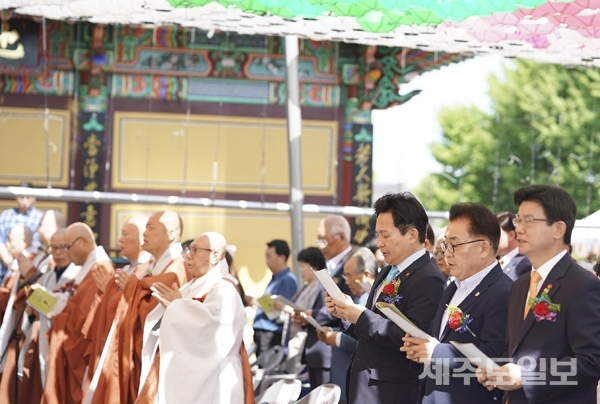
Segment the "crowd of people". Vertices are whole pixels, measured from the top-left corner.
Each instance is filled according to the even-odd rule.
[[[575,202],[562,188],[537,184],[518,189],[513,196],[518,213],[502,212],[495,214],[481,204],[457,203],[450,208],[448,226],[436,240],[423,205],[410,193],[388,194],[375,201],[373,223],[376,240],[369,248],[351,245],[351,228],[345,217],[334,215],[323,218],[316,230],[316,245],[297,252],[301,283],[289,268],[291,250],[285,239],[266,242],[265,263],[273,275],[262,297],[247,296],[236,275],[224,235],[208,231],[182,244],[183,225],[180,215],[169,210],[131,217],[122,227],[118,245],[130,264],[117,270],[104,248],[96,244],[92,230],[81,221],[69,225],[60,211],[37,211],[34,198],[18,197],[18,207],[0,214],[0,260],[5,267],[0,290],[0,403],[253,403],[255,394],[244,334],[247,307],[254,307],[253,338],[258,358],[277,345],[306,365],[310,388],[333,382],[342,388],[341,402],[354,404],[373,403],[595,403],[600,365],[600,279],[577,264],[568,251],[576,214]],[[409,335],[380,311],[383,303],[393,306],[426,335]],[[325,270],[346,296],[336,300],[327,293],[314,272]],[[264,297],[281,296],[268,306]]]

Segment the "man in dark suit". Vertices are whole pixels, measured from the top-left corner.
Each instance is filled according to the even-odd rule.
[[[358,296],[354,295],[344,280],[344,265],[357,249],[350,245],[350,225],[345,217],[337,215],[331,215],[324,218],[319,224],[316,243],[326,260],[325,265],[328,273],[343,292],[349,295],[357,302]],[[332,378],[341,373],[346,374],[353,353],[335,346],[331,351],[331,372]],[[312,315],[317,322],[322,325],[331,327],[337,330],[340,326],[340,321],[329,313],[324,305],[318,310],[314,310]],[[342,384],[341,388],[345,388]]]
[[[515,282],[521,276],[530,272],[531,268],[531,264],[528,258],[519,252],[518,242],[517,241],[515,227],[513,221],[516,216],[513,212],[501,212],[496,215],[499,221],[501,229],[501,235],[497,254],[499,257],[499,262],[504,272]]]
[[[569,194],[557,187],[545,185],[533,185],[516,190],[514,200],[519,209],[515,224],[519,249],[532,263],[532,272],[520,278],[514,283],[509,300],[509,314],[507,328],[508,357],[513,361],[502,366],[501,371],[487,372],[478,370],[478,380],[490,389],[495,386],[508,392],[508,403],[513,404],[544,402],[553,404],[596,403],[596,389],[600,374],[600,280],[591,273],[578,265],[567,252],[576,216],[576,204]]]
[[[358,342],[348,375],[347,392],[348,404],[377,403],[416,403],[418,396],[418,376],[423,367],[409,361],[404,353],[399,351],[405,333],[375,307],[376,301],[390,301],[421,329],[428,329],[433,318],[445,285],[439,270],[431,261],[429,255],[423,247],[428,218],[423,207],[412,194],[386,194],[375,202],[376,233],[379,246],[388,264],[377,276],[370,292],[366,307],[353,303],[348,299],[344,301],[335,300],[328,296],[326,302],[329,312],[339,318],[348,322],[345,331],[356,338]]]
[[[426,340],[406,335],[404,346],[399,349],[407,354],[407,358],[419,363],[432,364],[425,368],[421,399],[418,403],[431,404],[463,404],[498,403],[503,393],[498,390],[491,392],[475,381],[475,368],[469,366],[469,360],[448,342],[473,343],[490,358],[500,358],[505,348],[505,337],[508,303],[512,282],[503,272],[496,259],[496,252],[500,236],[500,227],[496,216],[486,207],[480,204],[460,203],[451,207],[444,241],[440,244],[454,280],[444,292],[429,331],[431,338]],[[448,308],[457,307],[461,310],[463,318],[467,316],[471,319],[466,328],[457,328]]]

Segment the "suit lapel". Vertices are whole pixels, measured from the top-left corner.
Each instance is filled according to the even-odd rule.
[[[468,308],[479,299],[492,284],[496,282],[503,273],[501,266],[498,263],[481,281],[474,289],[458,306],[464,314],[468,314]],[[444,326],[443,334],[441,336],[441,341],[446,337],[450,330],[450,329],[447,323]]]
[[[379,287],[379,286],[382,282],[387,276],[387,275],[391,269],[391,265],[386,265],[388,266],[383,267],[380,272],[377,276],[373,284],[368,298],[366,307],[369,308],[373,307],[373,302],[374,296]]]
[[[567,253],[554,267],[550,272],[545,280],[536,296],[540,295],[544,289],[548,288],[548,284],[552,286],[549,289],[548,295],[551,300],[560,287],[560,279],[564,277],[573,260]],[[522,315],[519,318],[515,313],[513,316],[512,325],[515,326],[518,331],[515,342],[510,349],[511,357],[518,346],[535,322],[535,317],[532,310],[530,309],[525,319],[521,321]],[[517,300],[522,311],[524,310],[527,297],[531,272],[526,277],[527,281],[517,296]]]
[[[446,305],[449,304],[457,289],[455,282],[451,282],[451,284],[445,290],[439,305],[431,327],[431,333],[430,335],[437,339],[440,334],[441,322],[446,309]],[[448,333],[445,330],[444,334]],[[445,327],[447,329],[447,323]]]

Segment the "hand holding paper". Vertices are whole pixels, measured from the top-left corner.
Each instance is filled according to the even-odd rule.
[[[363,306],[353,303],[352,299],[349,296],[342,294],[344,300],[338,300],[333,298],[327,293],[326,299],[325,299],[328,312],[334,316],[341,319],[341,320],[348,321],[355,324],[362,313],[367,308]]]

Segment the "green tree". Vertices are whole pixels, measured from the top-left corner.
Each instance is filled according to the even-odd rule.
[[[595,69],[571,69],[558,65],[541,64],[529,61],[517,60],[512,67],[505,67],[504,79],[493,76],[489,80],[493,113],[489,114],[472,105],[442,109],[438,116],[443,132],[443,142],[431,146],[434,157],[443,167],[443,172],[432,174],[414,190],[429,210],[446,210],[455,202],[464,201],[483,203],[495,211],[515,210],[511,195],[516,189],[529,184],[550,184],[559,185],[572,195],[577,203],[579,218],[600,209],[600,197],[596,178],[600,169],[600,163],[594,161],[599,154],[600,108],[600,73]]]

